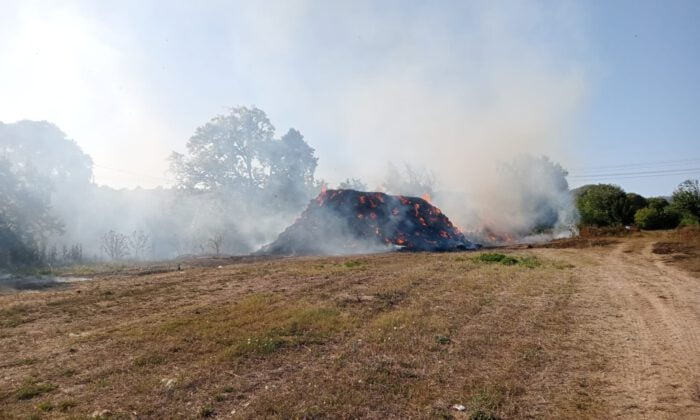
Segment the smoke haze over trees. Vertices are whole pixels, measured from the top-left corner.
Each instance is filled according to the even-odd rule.
[[[224,116],[219,116],[198,129],[188,143],[189,153],[185,155],[173,154],[171,158],[174,173],[179,181],[176,188],[117,190],[92,183],[92,160],[56,126],[47,122],[23,121],[13,124],[0,124],[0,267],[36,264],[76,263],[84,260],[159,259],[188,254],[225,253],[248,253],[274,238],[297,214],[321,186],[314,178],[317,159],[299,131],[291,129],[279,139],[274,138],[274,128],[263,111],[253,108],[239,107]]]
[[[49,122],[22,121],[14,124],[0,124],[0,267],[29,265],[78,263],[97,260],[150,260],[202,254],[247,254],[276,238],[319,192],[323,183],[314,177],[318,159],[300,131],[292,128],[279,138],[266,113],[255,107],[237,107],[213,118],[197,129],[188,142],[186,154],[173,153],[170,157],[172,172],[177,181],[173,188],[118,190],[95,184],[92,179],[92,159],[57,127]],[[697,224],[700,217],[700,189],[694,179],[678,186],[670,202],[659,198],[648,199],[607,184],[585,186],[570,192],[565,168],[547,158],[523,155],[503,164],[488,177],[463,180],[470,188],[469,193],[445,190],[431,169],[407,164],[399,167],[387,163],[385,180],[379,188],[390,193],[419,196],[427,194],[474,240],[488,242],[493,236],[510,239],[545,233],[549,236],[574,232],[577,222],[599,226],[616,226],[634,223],[648,229],[673,227],[680,224]],[[340,187],[366,191],[368,185],[358,178],[347,178]]]

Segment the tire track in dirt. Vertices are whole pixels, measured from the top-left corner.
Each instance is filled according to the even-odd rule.
[[[651,243],[640,253],[628,253],[621,245],[605,255],[589,285],[589,291],[599,302],[597,321],[600,336],[592,338],[605,350],[612,364],[605,379],[609,389],[605,400],[614,415],[629,418],[700,418],[700,317],[698,313],[700,284],[696,279],[668,268],[649,251]]]

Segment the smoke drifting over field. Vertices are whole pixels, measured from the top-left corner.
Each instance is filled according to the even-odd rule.
[[[204,51],[196,57],[217,71],[200,75],[185,62],[169,63],[183,72],[163,71],[163,83],[132,83],[142,69],[162,64],[138,55],[138,66],[122,61],[109,82],[144,87],[143,93],[127,95],[136,115],[109,122],[93,113],[122,108],[98,77],[80,79],[83,101],[53,113],[48,107],[37,113],[26,104],[42,102],[40,96],[7,109],[0,105],[0,119],[38,115],[59,125],[101,164],[121,140],[114,133],[129,133],[128,154],[152,166],[139,171],[171,168],[163,177],[175,180],[162,188],[119,190],[95,182],[93,161],[55,127],[6,124],[1,137],[7,187],[3,222],[8,244],[25,244],[19,255],[38,255],[47,260],[81,254],[105,259],[123,257],[119,250],[104,249],[106,235],[114,246],[129,248],[142,233],[149,237],[147,247],[132,246],[131,257],[168,258],[183,254],[248,253],[271,241],[294,220],[325,183],[335,188],[341,180],[357,179],[350,188],[365,184],[368,189],[421,197],[425,193],[472,239],[486,242],[519,239],[536,234],[565,232],[576,219],[563,168],[539,156],[566,161],[573,119],[586,94],[586,69],[579,65],[582,46],[576,5],[511,4],[500,9],[488,3],[457,3],[448,8],[418,6],[404,11],[400,4],[377,6],[373,2],[347,3],[274,2],[264,8],[249,3],[223,7],[232,14],[204,4],[195,14],[219,29],[229,43],[221,47],[223,56]],[[152,21],[136,20],[134,33],[124,34],[120,21],[131,15],[120,9],[106,17],[102,12],[70,19],[72,32],[94,39],[89,49],[109,61],[151,50],[178,58],[193,29],[167,27],[167,46],[133,42],[150,33]],[[21,205],[32,206],[31,196],[49,202],[40,226],[23,219]],[[260,104],[279,128],[296,127],[300,130],[278,131],[256,107],[225,109],[250,103]],[[175,21],[194,12],[186,7],[162,12]],[[65,109],[89,109],[84,118],[65,118]],[[148,126],[144,148],[137,148],[133,135]],[[40,139],[66,146],[60,153],[41,145]],[[249,133],[235,141],[225,133],[231,128]],[[130,170],[129,162],[106,163]],[[171,86],[183,86],[176,99]],[[9,74],[18,79],[22,72],[13,68]],[[220,18],[233,15],[235,25]],[[22,142],[37,149],[22,151]],[[66,161],[64,151],[77,160]],[[87,33],[79,22],[89,22]],[[94,30],[103,22],[105,32]],[[239,115],[256,114],[255,120]]]

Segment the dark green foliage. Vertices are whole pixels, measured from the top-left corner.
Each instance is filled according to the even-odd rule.
[[[37,263],[40,258],[39,242],[49,233],[61,231],[61,225],[50,213],[50,192],[45,186],[43,178],[38,178],[37,173],[30,168],[24,167],[13,168],[12,162],[0,158],[0,267],[26,266]]]
[[[639,228],[647,230],[666,229],[675,228],[679,222],[679,215],[667,206],[666,208],[650,207],[646,207],[637,211],[635,215],[635,223]]]
[[[648,204],[648,200],[644,197],[638,194],[634,193],[626,193],[627,202],[627,206],[628,210],[625,212],[624,219],[624,225],[632,225],[635,221],[635,215],[638,210],[645,208]]]
[[[618,186],[606,184],[599,184],[597,185],[589,185],[579,188],[576,196],[576,205],[581,218],[580,221],[582,225],[591,225],[600,227],[611,226],[619,226],[630,220],[630,214],[631,208],[628,197],[624,190]]]
[[[47,250],[45,245],[49,236],[62,233],[63,226],[52,212],[50,204],[52,194],[61,196],[64,191],[72,191],[89,184],[92,174],[92,161],[73,140],[67,139],[64,133],[53,124],[43,121],[22,121],[12,124],[0,124],[0,267],[13,268],[44,263],[51,263],[50,258],[59,259],[57,250]]]
[[[690,180],[690,179],[681,183],[673,193],[671,204],[672,208],[680,214],[681,220],[681,225],[697,225],[700,221],[700,186],[697,180]]]
[[[670,204],[666,198],[662,197],[652,197],[647,200],[647,207],[653,208],[658,210],[662,210],[669,206],[669,204]]]
[[[519,261],[515,258],[498,253],[484,253],[475,258],[480,262],[495,263],[499,263],[505,265],[515,265]]]
[[[187,143],[188,156],[173,152],[170,158],[172,170],[176,176],[178,188],[188,191],[205,191],[227,195],[234,191],[257,196],[263,195],[272,199],[267,205],[274,204],[279,201],[299,201],[303,205],[308,199],[309,193],[317,187],[314,177],[317,161],[313,149],[308,145],[299,131],[291,129],[279,139],[274,139],[275,129],[264,111],[257,108],[235,107],[227,114],[217,116],[199,128]]]
[[[539,261],[534,257],[529,256],[515,257],[499,253],[483,253],[474,258],[475,262],[492,263],[496,263],[504,265],[521,265],[530,268],[534,268],[540,265]]]
[[[671,229],[678,226],[680,219],[680,214],[671,207],[666,199],[662,197],[655,197],[647,200],[647,206],[638,210],[635,214],[634,222],[639,227],[646,230],[667,229]]]

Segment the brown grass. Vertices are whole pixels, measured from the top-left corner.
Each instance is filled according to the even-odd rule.
[[[504,252],[517,260],[536,263],[506,265],[482,263],[471,254],[390,254],[344,258],[305,258],[231,262],[222,268],[190,267],[185,271],[125,276],[107,276],[63,290],[0,296],[0,407],[7,418],[86,416],[106,409],[113,417],[191,418],[195,417],[286,418],[322,417],[335,418],[443,418],[472,416],[574,418],[596,418],[606,410],[597,397],[602,388],[595,375],[607,361],[587,343],[583,333],[587,320],[579,316],[577,294],[586,264],[567,250],[535,250]],[[464,414],[451,409],[455,403],[468,407]]]
[[[653,244],[652,253],[666,255],[665,262],[674,265],[691,273],[697,277],[700,277],[700,228],[696,227],[686,227],[665,232],[663,240]]]

